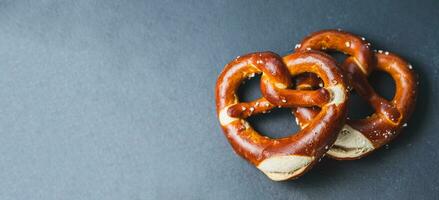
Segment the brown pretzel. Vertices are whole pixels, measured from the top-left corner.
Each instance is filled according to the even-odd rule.
[[[295,178],[301,175],[312,167],[326,152],[333,143],[344,122],[346,111],[346,102],[347,98],[345,84],[341,75],[332,58],[323,53],[310,51],[311,52],[300,52],[289,55],[282,59],[276,54],[270,52],[254,53],[240,57],[227,64],[217,81],[216,88],[216,106],[219,120],[224,133],[234,150],[238,154],[253,164],[271,179],[277,181]],[[253,129],[245,119],[253,114],[266,112],[277,106],[283,107],[304,106],[321,106],[321,112],[310,121],[308,126],[297,133],[288,137],[277,139],[272,139],[261,135]],[[264,97],[251,102],[239,102],[235,91],[244,79],[262,73],[261,80],[261,90]],[[325,87],[314,91],[303,91],[287,89],[292,86],[291,77],[306,72],[315,73],[325,82]]]
[[[314,49],[322,50],[329,49],[341,51],[350,55],[343,63],[342,67],[350,85],[354,88],[359,95],[370,103],[375,110],[374,114],[366,119],[354,120],[347,120],[347,122],[339,134],[337,140],[328,152],[329,155],[337,159],[357,159],[370,153],[376,149],[387,143],[395,137],[405,125],[414,108],[416,97],[416,78],[414,74],[411,70],[411,66],[396,55],[380,51],[373,57],[369,49],[369,44],[365,40],[347,32],[329,30],[315,33],[308,37],[303,41],[298,49]],[[378,95],[370,85],[367,79],[368,74],[374,69],[373,66],[377,69],[390,74],[396,83],[396,94],[390,102],[379,95]],[[310,120],[319,113],[319,109],[303,108],[297,108],[295,114],[300,127],[306,127]],[[319,79],[311,74],[296,80],[298,89],[309,89],[318,88]]]

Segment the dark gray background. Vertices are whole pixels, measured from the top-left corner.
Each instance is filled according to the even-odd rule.
[[[425,199],[439,199],[438,154],[438,138],[439,5],[438,1],[201,1],[78,1],[4,1],[0,2],[0,199],[186,199]],[[412,63],[421,78],[419,101],[416,111],[402,135],[385,148],[364,159],[344,162],[325,159],[314,169],[298,180],[287,182],[272,182],[256,169],[234,154],[220,129],[215,110],[214,87],[217,77],[225,64],[235,57],[249,52],[270,50],[285,56],[306,34],[326,28],[339,28],[363,35],[378,49],[384,49],[397,53]],[[256,117],[251,120],[256,128],[273,137],[288,135],[296,128],[288,111],[280,110],[267,117]],[[393,86],[386,76],[381,75],[383,84],[375,84],[385,93],[391,92]],[[252,81],[240,93],[257,96],[257,81]],[[355,115],[368,105],[358,105],[351,114]]]

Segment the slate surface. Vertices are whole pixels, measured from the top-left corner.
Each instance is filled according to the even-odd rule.
[[[0,199],[208,199],[439,199],[438,158],[438,138],[439,5],[438,1],[203,1],[51,1],[14,1],[2,0],[0,7]],[[286,55],[298,41],[309,33],[326,28],[339,28],[363,35],[378,49],[385,49],[399,54],[411,62],[421,78],[419,102],[415,113],[402,135],[388,146],[368,157],[357,161],[341,162],[325,159],[314,169],[296,181],[278,183],[270,181],[256,169],[234,154],[220,129],[215,113],[214,84],[224,65],[235,57],[249,52],[269,50]],[[296,128],[287,110],[280,110],[267,117],[256,117],[251,120],[256,128],[273,137],[288,135]],[[374,79],[379,90],[391,95],[392,85],[387,77]],[[251,81],[241,93],[258,96],[257,81]],[[367,111],[365,105],[352,108],[352,115]]]

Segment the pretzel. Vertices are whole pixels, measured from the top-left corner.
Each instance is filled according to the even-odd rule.
[[[341,128],[346,116],[346,104],[347,96],[345,84],[341,74],[333,59],[325,54],[320,52],[309,51],[290,54],[282,59],[277,54],[269,52],[253,53],[237,58],[225,66],[216,83],[216,107],[220,124],[225,135],[236,153],[254,165],[272,180],[278,181],[297,178],[308,170],[324,155],[335,140],[338,132]],[[287,137],[276,139],[269,138],[261,135],[250,126],[245,118],[258,113],[265,113],[277,106],[290,108],[296,106],[305,106],[321,106],[321,112],[312,119],[307,127],[301,130],[296,134]],[[242,81],[256,74],[262,74],[260,86],[264,97],[250,102],[239,102],[236,92]],[[318,90],[308,91],[292,90],[291,77],[305,72],[316,73],[323,81],[326,86]]]
[[[304,39],[296,50],[310,49],[323,50],[330,49],[340,51],[350,55],[341,65],[350,85],[354,88],[359,95],[371,104],[376,112],[366,119],[354,120],[348,119],[345,125],[339,134],[337,140],[328,152],[331,157],[342,160],[358,159],[372,152],[376,149],[386,144],[396,137],[406,123],[414,108],[417,90],[417,82],[416,77],[412,70],[410,65],[396,55],[388,52],[380,51],[374,55],[369,49],[370,44],[366,43],[365,39],[346,32],[331,30],[315,33]],[[379,70],[384,72],[390,74],[396,83],[396,92],[391,102],[377,94],[368,82],[367,77],[373,70]],[[298,123],[302,128],[306,127],[313,118],[319,113],[319,109],[313,108],[297,108],[294,112]],[[310,74],[297,79],[297,85],[298,89],[318,89],[319,79]]]

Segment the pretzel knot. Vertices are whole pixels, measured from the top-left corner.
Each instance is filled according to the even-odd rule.
[[[315,32],[303,40],[301,44],[296,46],[298,51],[307,50],[325,50],[327,49],[339,51],[349,55],[341,66],[347,78],[349,86],[352,86],[360,96],[366,100],[374,108],[375,113],[366,119],[354,120],[347,120],[347,122],[339,134],[335,143],[328,152],[329,155],[337,159],[357,159],[370,153],[376,149],[387,143],[395,137],[405,125],[414,108],[417,90],[417,82],[416,77],[412,70],[410,65],[396,55],[391,53],[379,51],[375,54],[370,51],[370,43],[367,43],[364,39],[350,33],[334,30]],[[389,74],[394,80],[396,84],[396,91],[395,95],[391,101],[387,100],[376,93],[369,83],[367,77],[373,70],[379,70]],[[312,121],[319,113],[319,109],[305,108],[297,108],[295,114],[298,124],[303,128],[309,125]],[[319,81],[317,77],[311,74],[297,78],[297,88],[303,90],[314,89],[318,88]]]
[[[224,132],[235,152],[253,164],[270,178],[277,181],[290,179],[298,177],[308,170],[325,154],[335,141],[338,131],[342,128],[346,115],[346,106],[347,96],[345,84],[341,73],[333,59],[324,53],[313,51],[299,52],[281,58],[277,54],[269,52],[253,53],[239,57],[227,64],[217,80],[216,89],[216,105],[219,121]],[[308,125],[293,135],[284,138],[276,139],[269,138],[261,135],[252,128],[246,120],[249,116],[259,113],[264,113],[276,107],[285,107],[292,108],[299,106],[317,106],[321,111],[310,119]],[[252,78],[256,74],[262,74],[260,83],[262,98],[249,102],[239,102],[236,92],[240,84],[247,78]],[[316,90],[293,90],[291,78],[304,73],[313,73],[323,81],[323,87]]]

